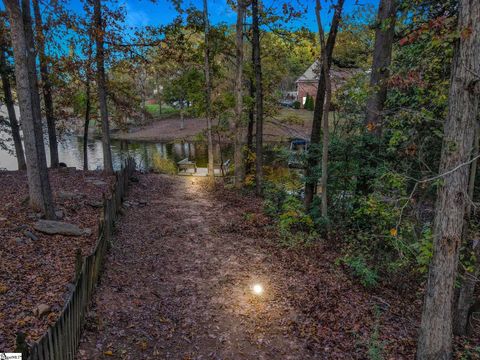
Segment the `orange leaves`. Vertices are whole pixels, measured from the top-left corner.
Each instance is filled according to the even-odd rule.
[[[9,289],[6,285],[2,284],[0,284],[0,295],[1,295],[5,294],[8,290]]]
[[[374,123],[370,122],[369,122],[366,127],[368,128],[366,129],[370,132],[372,132],[376,129],[376,125]]]
[[[444,16],[439,17],[431,20],[427,23],[423,23],[417,28],[399,40],[399,45],[403,46],[412,44],[425,34],[430,34],[434,36],[438,36],[447,35],[453,31],[453,24],[452,19]]]
[[[401,89],[407,89],[413,86],[417,86],[423,88],[427,86],[425,82],[422,77],[422,75],[419,71],[415,71],[411,70],[406,74],[398,74],[391,76],[387,83],[391,87]]]

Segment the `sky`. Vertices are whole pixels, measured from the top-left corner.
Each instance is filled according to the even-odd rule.
[[[154,3],[150,0],[119,0],[119,5],[125,6],[126,12],[126,24],[129,26],[139,27],[148,26],[165,25],[172,22],[178,14],[171,2],[167,0],[156,0]],[[296,20],[292,25],[297,28],[304,26],[313,30],[317,29],[314,11],[315,0],[264,0],[263,2],[266,7],[272,6],[276,8],[280,9],[285,2],[289,2],[293,5],[300,3],[304,6],[308,6],[308,11],[301,18]],[[235,13],[228,4],[226,0],[208,0],[210,22],[216,24],[224,22],[231,24],[235,23]],[[377,7],[379,0],[345,0],[344,11],[345,14],[351,14],[361,8],[372,7]],[[321,0],[324,8],[322,12],[322,18],[325,28],[328,29],[332,14],[328,10],[332,0]],[[203,8],[203,0],[183,0],[182,9],[192,5],[201,9]],[[82,5],[79,0],[71,0],[71,7],[74,9],[80,9]]]

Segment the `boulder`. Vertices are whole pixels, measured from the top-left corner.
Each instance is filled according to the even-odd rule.
[[[68,236],[80,236],[86,234],[91,233],[91,229],[81,229],[76,225],[60,221],[46,220],[40,220],[34,224],[34,229],[40,232],[45,233],[50,235],[54,235],[58,234]]]
[[[87,204],[92,207],[95,208],[102,208],[103,206],[103,202],[100,200],[96,201],[94,200],[90,200],[86,202],[88,203]]]
[[[104,181],[100,180],[95,180],[91,181],[92,184],[96,186],[105,186],[108,184]]]
[[[57,193],[58,198],[59,198],[63,200],[73,200],[80,199],[85,197],[85,194],[74,192],[61,191]]]

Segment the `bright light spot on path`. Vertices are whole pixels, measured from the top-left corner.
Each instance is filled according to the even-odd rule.
[[[264,291],[263,286],[260,284],[254,284],[252,288],[253,293],[256,295],[262,295]]]

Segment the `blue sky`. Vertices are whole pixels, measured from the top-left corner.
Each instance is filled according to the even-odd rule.
[[[157,0],[153,2],[149,0],[119,0],[118,4],[125,7],[127,12],[126,23],[130,26],[140,27],[148,25],[152,26],[169,24],[178,14],[170,1],[166,0]],[[263,0],[266,7],[272,6],[280,9],[285,2],[291,2],[293,6],[299,2],[308,7],[307,13],[293,23],[292,26],[299,27],[304,26],[316,31],[316,24],[314,10],[315,1],[311,0],[304,1],[296,0]],[[221,22],[231,23],[235,23],[235,12],[231,9],[226,0],[208,0],[210,21],[214,24]],[[379,0],[346,0],[344,7],[344,14],[351,14],[359,9],[378,5]],[[323,9],[322,14],[324,25],[327,29],[331,18],[331,14],[328,10],[331,0],[322,0]],[[182,8],[187,8],[190,4],[202,9],[203,0],[183,0]],[[71,0],[70,6],[74,9],[78,10],[82,6],[79,0]]]

